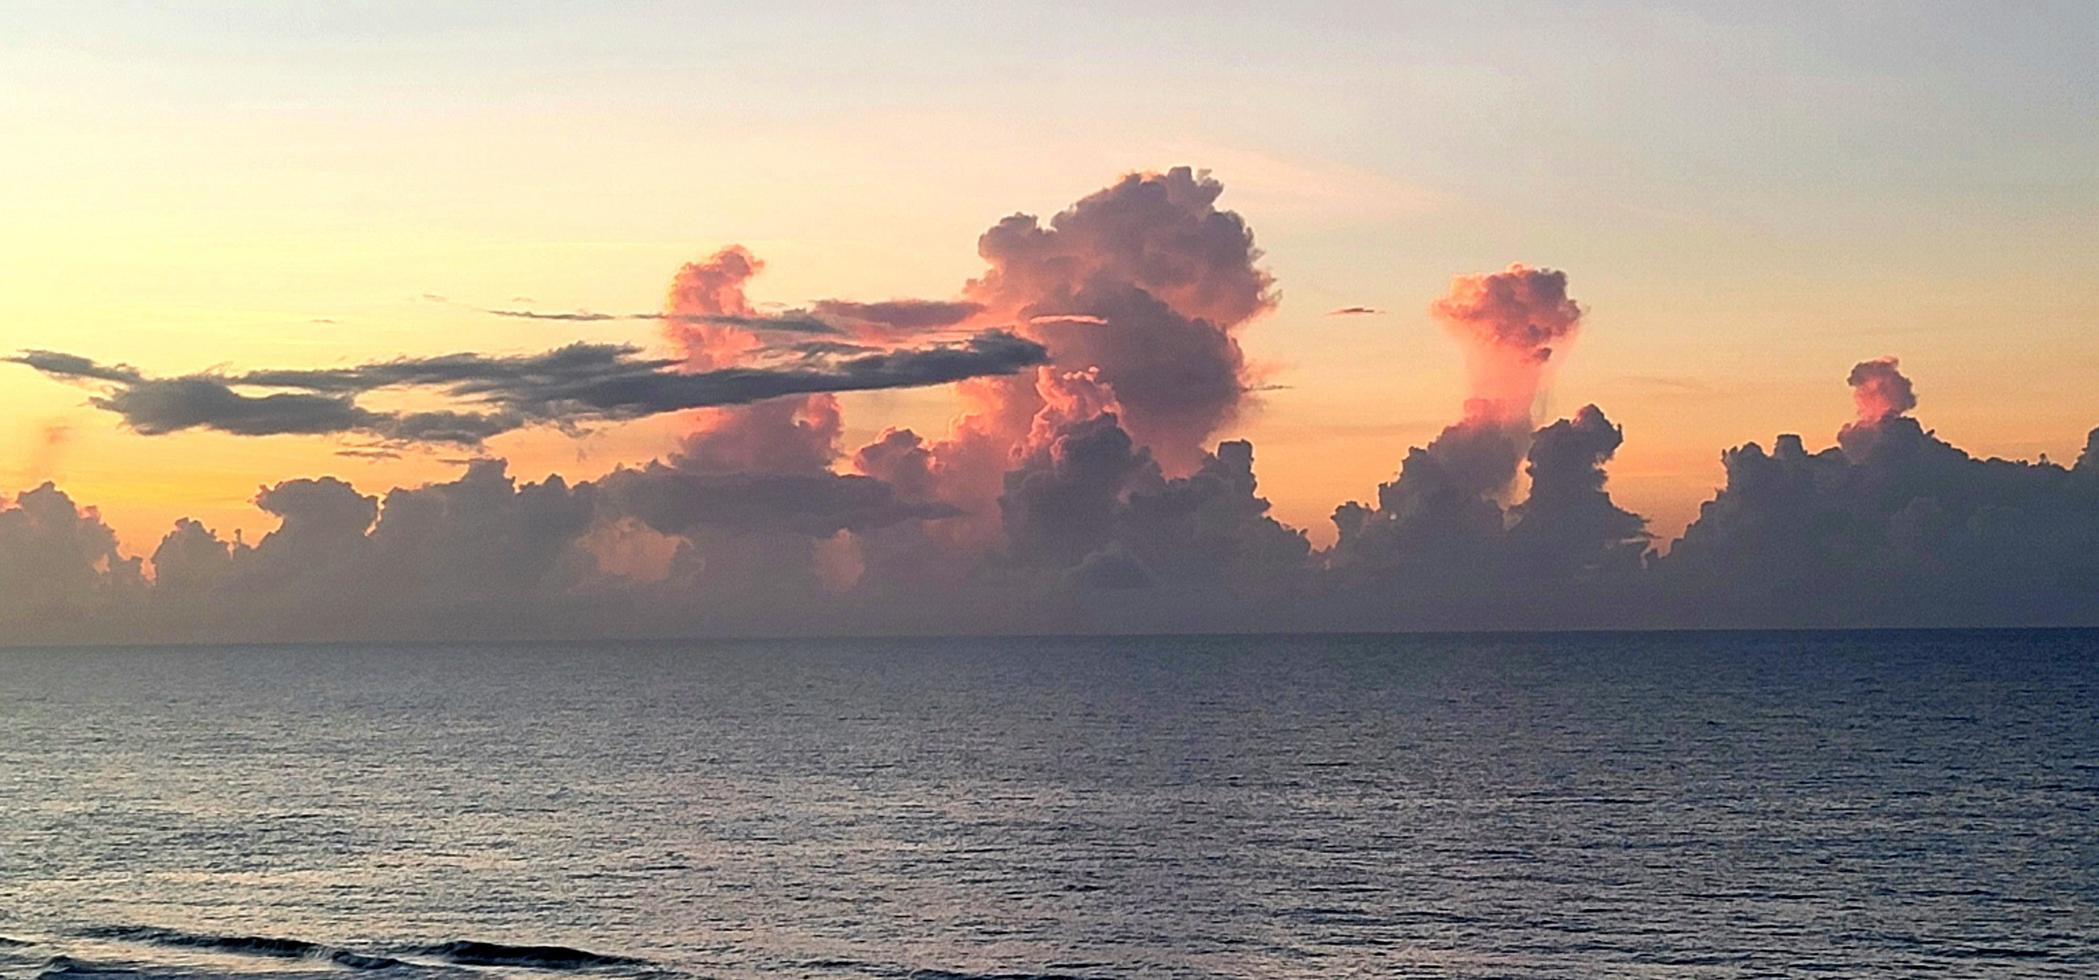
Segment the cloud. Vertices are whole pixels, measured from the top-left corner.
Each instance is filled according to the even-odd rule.
[[[1161,583],[1219,585],[1237,597],[1272,596],[1289,591],[1308,569],[1309,543],[1302,531],[1289,528],[1271,516],[1269,502],[1258,495],[1252,443],[1243,440],[1220,443],[1192,475],[1133,492],[1121,517],[1117,541]]]
[[[49,483],[0,502],[0,636],[20,642],[150,639],[330,639],[775,633],[2099,623],[2099,429],[2075,466],[1971,458],[1918,423],[1916,390],[1893,357],[1861,362],[1848,376],[1858,414],[1818,453],[1796,434],[1724,452],[1725,482],[1678,542],[1658,550],[1643,518],[1613,501],[1608,469],[1628,435],[1594,404],[1556,421],[1534,417],[1553,373],[1589,320],[1562,272],[1522,265],[1460,278],[1429,309],[1464,355],[1472,387],[1448,426],[1408,452],[1370,500],[1336,508],[1337,544],[1317,551],[1262,498],[1251,443],[1215,438],[1269,385],[1238,341],[1278,296],[1245,220],[1216,206],[1223,186],[1183,168],[1123,177],[1046,220],[1018,214],[995,223],[978,242],[985,269],[951,300],[819,301],[802,310],[762,311],[746,291],[765,264],[733,244],[679,267],[659,314],[490,312],[547,322],[646,321],[659,325],[668,351],[586,342],[530,354],[459,353],[320,368],[211,371],[169,378],[64,352],[28,350],[6,359],[75,385],[138,432],[315,433],[348,436],[342,455],[381,458],[414,444],[470,446],[521,426],[578,427],[677,412],[685,424],[675,449],[592,480],[519,482],[499,459],[468,458],[456,479],[379,491],[327,476],[275,481],[252,501],[275,528],[254,542],[179,519],[146,560],[123,554],[102,518]],[[943,436],[890,428],[848,454],[842,392],[953,383],[961,419]]]
[[[127,365],[104,365],[82,356],[46,350],[30,349],[3,360],[28,366],[48,375],[65,379],[102,381],[123,384],[133,384],[143,381],[144,377],[138,370]]]
[[[814,392],[796,398],[737,408],[713,408],[689,414],[680,454],[682,467],[701,470],[809,474],[826,472],[837,455],[844,424],[842,408],[831,394]],[[683,354],[687,371],[748,370],[769,352],[765,338],[747,322],[758,315],[746,294],[746,283],[765,267],[743,246],[730,245],[699,261],[684,264],[673,278],[665,302],[664,334]],[[873,356],[858,347],[802,344],[788,353],[810,362],[825,357]]]
[[[57,476],[61,464],[74,433],[71,425],[63,421],[53,420],[36,427],[31,444],[31,450],[23,469],[32,481],[48,479]]]
[[[1208,437],[1236,416],[1251,385],[1246,359],[1233,334],[1274,305],[1273,279],[1261,265],[1251,229],[1237,213],[1215,207],[1225,187],[1205,174],[1182,166],[1162,173],[1130,174],[1043,222],[1024,213],[1005,218],[980,236],[978,250],[989,266],[964,292],[992,313],[1018,321],[1050,348],[1052,363],[1065,371],[1093,371],[1117,394],[1123,427],[1170,472],[1185,472],[1199,462]],[[1029,401],[1027,392],[1015,389],[1009,396]]]
[[[1885,357],[1858,363],[1850,373],[1846,381],[1852,386],[1858,413],[1858,424],[1875,425],[1913,410],[1918,403],[1910,381],[1899,370],[1899,361],[1893,357]]]
[[[1008,475],[1057,439],[1063,427],[1085,426],[1100,413],[1114,413],[1114,428],[1145,453],[1164,477],[1188,474],[1203,464],[1212,434],[1235,418],[1260,386],[1234,335],[1276,304],[1272,281],[1242,217],[1216,206],[1224,185],[1185,166],[1160,173],[1131,173],[1045,220],[1019,213],[997,222],[978,239],[986,270],[962,288],[964,300],[980,308],[975,322],[1009,323],[1047,348],[1050,363],[1030,375],[977,379],[958,386],[965,410],[945,437],[918,440],[925,491],[964,510],[965,517],[868,541],[869,566],[880,570],[892,557],[920,573],[953,576],[977,557],[1010,545],[1002,516],[1011,513],[1024,538],[1038,513],[1027,493],[1016,495]]]
[[[1096,414],[1058,428],[1022,465],[1006,475],[1005,490],[999,500],[1009,557],[1021,563],[1071,567],[1113,539],[1117,514],[1133,489],[1158,484],[1162,478],[1147,451],[1137,446],[1113,414]]]
[[[793,310],[776,313],[720,314],[629,313],[617,314],[584,310],[547,312],[517,309],[485,309],[481,312],[500,317],[563,322],[649,321],[670,321],[693,324],[739,327],[745,330],[813,334],[841,334],[841,329],[807,311]]]
[[[633,319],[654,319],[655,315],[643,314],[614,314],[589,311],[546,312],[512,309],[485,309],[481,312],[500,317],[565,322],[596,322]]]
[[[1470,374],[1471,389],[1460,418],[1425,446],[1409,450],[1396,480],[1379,486],[1376,507],[1351,502],[1337,509],[1334,518],[1339,534],[1328,563],[1347,575],[1362,577],[1421,576],[1432,566],[1449,569],[1448,582],[1498,574],[1507,517],[1500,498],[1511,488],[1532,438],[1531,413],[1545,379],[1544,368],[1553,346],[1571,340],[1582,316],[1581,307],[1568,296],[1566,274],[1517,264],[1496,273],[1458,276],[1429,310],[1460,343]],[[1545,474],[1558,474],[1561,461],[1553,450],[1570,438],[1609,425],[1592,405],[1583,416],[1539,433],[1553,440],[1545,447]],[[1532,456],[1533,474],[1538,472],[1539,457]]]
[[[114,534],[93,507],[83,508],[49,482],[9,499],[0,496],[0,622],[11,626],[10,639],[33,641],[43,632],[71,628],[105,614],[145,589],[141,560],[120,555]]]
[[[498,356],[469,353],[375,362],[344,368],[257,371],[153,379],[124,366],[106,366],[73,355],[31,350],[7,359],[64,379],[109,382],[113,387],[89,402],[121,416],[132,429],[148,436],[200,428],[240,435],[307,434],[359,434],[392,442],[476,445],[492,436],[531,424],[569,425],[630,419],[700,407],[748,404],[789,395],[917,387],[1024,370],[1047,358],[1040,344],[1006,333],[987,330],[964,340],[905,349],[807,354],[782,367],[730,367],[698,372],[683,371],[677,361],[648,357],[632,346],[578,343],[540,354]],[[358,404],[358,396],[388,389],[420,389],[436,392],[475,409],[405,412],[373,410]],[[241,390],[278,389],[263,395]]]
[[[529,485],[512,479],[501,460],[479,459],[453,480],[368,494],[336,478],[294,479],[260,489],[253,502],[278,525],[257,542],[227,541],[196,520],[180,519],[152,552],[152,580],[144,578],[141,560],[117,554],[113,532],[49,485],[21,495],[18,506],[0,506],[0,586],[0,621],[15,636],[89,637],[286,639],[344,637],[637,634],[733,613],[766,623],[823,592],[811,559],[839,533],[949,516],[944,505],[903,500],[879,479],[838,475],[708,474],[659,463],[617,470],[598,481],[569,484],[557,476]],[[661,575],[636,580],[610,565],[604,546],[623,535],[658,542],[670,552]]]
[[[2099,622],[2099,429],[2075,466],[1976,459],[1936,438],[1905,413],[1847,426],[1847,443],[1815,453],[1787,435],[1769,453],[1752,443],[1726,453],[1727,482],[1665,558],[1651,554],[1643,520],[1611,501],[1605,470],[1626,435],[1593,405],[1525,435],[1527,492],[1502,502],[1500,429],[1459,424],[1409,456],[1373,506],[1342,507],[1343,543],[1317,554],[1260,499],[1250,444],[1223,442],[1187,477],[1167,477],[1121,425],[1104,388],[1085,375],[1061,377],[1027,455],[1006,475],[998,506],[1002,546],[962,565],[934,531],[965,516],[939,497],[938,458],[916,435],[894,429],[856,455],[862,474],[713,471],[686,457],[618,470],[594,482],[518,484],[497,460],[472,460],[458,479],[371,495],[334,478],[287,480],[262,489],[254,502],[279,525],[255,544],[223,540],[197,521],[178,521],[145,563],[122,554],[101,518],[48,484],[0,505],[0,622],[23,641],[214,638],[279,639],[913,629],[1323,629],[1957,624]]]
[[[923,331],[955,326],[984,312],[984,304],[967,301],[943,301],[916,299],[897,299],[877,302],[860,302],[841,300],[821,300],[813,304],[813,311],[817,316],[865,323],[896,331]]]
[[[1568,294],[1566,273],[1515,263],[1500,272],[1455,277],[1448,294],[1431,304],[1430,311],[1462,345],[1471,382],[1468,417],[1528,422],[1555,349],[1573,341],[1585,312]]]
[[[1365,306],[1345,306],[1328,312],[1326,316],[1352,316],[1375,315],[1382,314],[1382,310]]]
[[[1066,586],[1117,589],[1207,587],[1242,596],[1277,595],[1307,570],[1309,546],[1304,534],[1269,517],[1269,503],[1258,496],[1250,442],[1223,442],[1188,476],[1168,479],[1122,428],[1116,415],[1106,411],[1056,426],[1030,458],[1009,474],[999,502],[1008,542],[1002,559],[1020,566],[1054,569]]]
[[[1530,485],[1528,497],[1510,511],[1509,544],[1520,569],[1570,577],[1637,572],[1650,540],[1645,519],[1614,504],[1607,491],[1605,466],[1623,443],[1623,433],[1596,405],[1587,405],[1570,418],[1556,421],[1534,432],[1526,458]]]
[[[1101,316],[1086,314],[1042,314],[1029,317],[1027,322],[1032,326],[1038,327],[1064,325],[1089,325],[1098,326],[1107,324],[1107,319]]]
[[[606,505],[623,516],[631,516],[659,532],[677,534],[712,525],[750,531],[787,531],[800,536],[826,537],[843,530],[872,530],[905,521],[941,519],[957,512],[945,504],[901,500],[890,485],[870,477],[834,474],[704,473],[658,463],[643,468],[618,470],[598,483]]]
[[[1653,572],[1673,603],[1671,619],[1714,624],[1891,625],[2062,623],[2099,621],[2099,462],[2089,447],[2074,466],[1975,458],[1941,440],[1905,413],[1916,405],[1914,391],[1891,357],[1861,363],[1850,373],[1860,417],[1842,428],[1837,447],[1810,453],[1798,435],[1780,435],[1769,452],[1754,442],[1723,453],[1726,483]]]

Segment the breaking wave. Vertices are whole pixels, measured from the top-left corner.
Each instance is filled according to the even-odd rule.
[[[557,945],[513,945],[471,940],[456,940],[450,942],[415,948],[407,952],[443,959],[456,964],[475,966],[505,966],[560,970],[570,970],[643,965],[645,961],[635,958],[598,953]]]
[[[426,945],[386,946],[373,951],[359,951],[307,940],[249,935],[224,935],[148,926],[100,926],[80,930],[73,935],[86,939],[325,964],[353,970],[445,970],[457,967],[502,967],[559,971],[578,971],[651,965],[645,960],[556,945],[534,944],[519,945],[473,940],[458,940]],[[130,964],[119,966],[92,963],[60,956],[45,964],[44,977],[122,976],[143,977],[149,975]],[[13,940],[0,940],[0,947],[30,945]]]
[[[358,952],[303,940],[256,936],[224,936],[153,927],[133,926],[113,926],[87,929],[81,932],[82,937],[180,948],[199,949],[236,954],[286,959],[302,959],[328,961],[350,969],[371,970],[402,967],[409,964],[391,957]]]

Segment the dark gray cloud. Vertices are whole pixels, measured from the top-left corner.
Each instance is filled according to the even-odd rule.
[[[1593,405],[1529,433],[1511,421],[1474,413],[1406,455],[1399,478],[1380,487],[1376,505],[1345,503],[1334,515],[1340,538],[1324,557],[1313,604],[1319,619],[1356,628],[1590,627],[1623,624],[1628,616],[1654,611],[1636,598],[1645,583],[1643,561],[1650,545],[1643,518],[1615,505],[1606,488],[1605,465],[1623,442],[1623,432]],[[1528,494],[1510,505],[1519,461],[1527,461]]]
[[[1222,442],[1188,477],[1163,478],[1146,450],[1138,446],[1109,412],[1069,423],[1010,474],[1000,503],[1007,543],[1004,559],[1019,566],[1059,569],[1066,585],[1127,591],[1151,586],[1220,588],[1238,596],[1284,592],[1308,571],[1309,545],[1303,533],[1282,525],[1268,514],[1269,503],[1258,496],[1250,442]]]
[[[67,495],[48,482],[11,499],[0,495],[0,624],[7,624],[6,638],[15,642],[34,642],[43,632],[77,629],[112,606],[138,597],[146,587],[140,559],[119,554],[115,535],[93,507],[81,508]]]
[[[1723,453],[1726,483],[1671,550],[1651,567],[1671,621],[1718,625],[1896,625],[2099,622],[2099,459],[2092,454],[2097,429],[2075,466],[1975,458],[1942,440],[1905,413],[1917,403],[1914,392],[1891,358],[1864,362],[1851,373],[1860,416],[1841,430],[1838,446],[1811,453],[1798,435],[1780,435],[1769,452],[1754,442]]]
[[[239,435],[300,434],[361,434],[393,442],[475,445],[495,435],[531,424],[569,425],[635,418],[693,408],[748,404],[789,395],[917,387],[1019,371],[1043,362],[1048,357],[1041,344],[1000,331],[984,331],[965,340],[898,349],[846,347],[800,348],[787,364],[688,372],[676,360],[648,357],[632,346],[578,343],[540,354],[500,356],[468,353],[377,362],[341,368],[255,371],[153,379],[125,366],[106,366],[74,355],[31,350],[6,359],[62,379],[109,384],[108,392],[91,398],[93,405],[120,415],[135,430],[150,436],[200,427]],[[429,389],[469,406],[473,410],[381,411],[360,406],[357,397],[385,389]]]
[[[906,521],[939,519],[959,513],[947,504],[905,501],[885,482],[870,477],[822,473],[709,473],[658,463],[641,468],[617,470],[597,483],[606,507],[614,514],[633,518],[664,534],[680,534],[704,527],[721,527],[744,531],[784,531],[807,537],[826,537],[843,530],[867,531]]]
[[[77,380],[88,380],[127,384],[144,380],[142,374],[136,369],[124,364],[104,365],[82,356],[53,351],[32,349],[23,351],[4,360],[25,365],[51,376]]]
[[[1114,539],[1119,513],[1132,490],[1162,483],[1158,468],[1147,451],[1136,445],[1114,414],[1101,414],[1067,425],[1006,477],[1004,493],[999,500],[1009,557],[1020,564],[1069,568]]]
[[[1354,577],[1426,576],[1441,568],[1449,581],[1481,571],[1485,555],[1494,549],[1504,531],[1505,515],[1497,497],[1515,475],[1525,434],[1493,420],[1470,420],[1448,427],[1426,446],[1409,449],[1396,480],[1380,485],[1375,506],[1349,501],[1333,514],[1339,537],[1328,559],[1335,569]]]
[[[1623,432],[1592,404],[1579,410],[1573,418],[1556,421],[1534,432],[1527,455],[1530,487],[1527,499],[1510,510],[1509,545],[1519,570],[1576,578],[1637,571],[1651,540],[1643,518],[1614,504],[1606,488],[1605,466],[1623,442]]]
[[[532,484],[511,479],[501,460],[478,459],[454,480],[369,495],[333,477],[289,480],[261,489],[254,504],[278,524],[257,542],[227,541],[198,521],[179,520],[153,551],[153,580],[145,580],[140,559],[120,556],[109,528],[49,485],[0,506],[0,621],[12,636],[39,637],[30,624],[60,637],[235,638],[270,640],[335,637],[613,634],[692,625],[695,616],[773,616],[821,601],[825,593],[811,561],[821,547],[845,533],[950,516],[945,505],[904,501],[879,479],[831,474],[712,474],[661,464],[617,471],[598,481],[570,485],[557,476]],[[636,580],[620,567],[618,539],[639,534],[648,546],[668,549],[661,576]]]
[[[1193,474],[1132,492],[1119,519],[1118,542],[1158,580],[1167,583],[1223,586],[1238,597],[1289,590],[1308,569],[1309,543],[1303,532],[1284,525],[1269,514],[1269,502],[1258,495],[1252,443],[1243,440],[1223,442],[1207,455]]]
[[[304,434],[359,432],[380,433],[390,419],[384,414],[363,409],[347,396],[283,392],[252,396],[235,391],[225,380],[204,376],[164,379],[146,379],[124,383],[110,394],[89,399],[94,406],[121,415],[132,429],[144,435],[159,435],[201,426],[237,435]]]

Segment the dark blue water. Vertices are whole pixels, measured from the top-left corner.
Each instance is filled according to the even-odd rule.
[[[1162,977],[2099,976],[2099,633],[2016,632],[691,643],[582,647],[319,648],[0,652],[0,937],[0,976],[251,976]]]

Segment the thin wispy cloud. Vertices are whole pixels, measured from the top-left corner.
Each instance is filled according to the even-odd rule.
[[[793,311],[771,314],[608,313],[584,310],[570,311],[540,311],[525,309],[486,308],[479,311],[497,317],[560,322],[596,322],[621,321],[678,322],[739,327],[755,331],[815,334],[839,334],[845,332],[830,323],[806,312]]]

